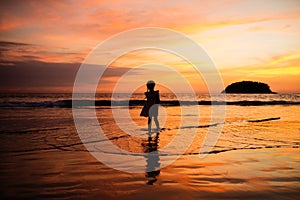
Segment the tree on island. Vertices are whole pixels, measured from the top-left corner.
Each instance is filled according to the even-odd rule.
[[[226,89],[221,92],[224,93],[243,93],[247,94],[252,93],[252,94],[259,93],[264,93],[271,94],[269,93],[274,93],[276,92],[272,92],[268,84],[259,82],[249,81],[242,81],[240,82],[236,82],[231,84],[225,88]]]

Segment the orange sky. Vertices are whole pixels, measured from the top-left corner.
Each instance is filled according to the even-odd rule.
[[[210,0],[170,1],[155,0],[151,1],[126,0],[108,1],[92,1],[88,0],[68,1],[54,1],[50,0],[38,1],[21,1],[5,0],[0,2],[0,73],[0,91],[71,91],[76,72],[86,56],[97,44],[113,35],[125,30],[146,27],[161,27],[173,29],[184,33],[201,45],[213,59],[222,76],[225,86],[235,81],[248,80],[260,81],[268,83],[273,91],[282,92],[300,92],[300,0],[228,0],[214,1]],[[195,78],[193,69],[178,59],[164,53],[150,52],[139,52],[119,58],[113,65],[118,70],[135,67],[140,63],[160,61],[178,69],[189,79],[198,92],[205,91],[205,86],[200,76]],[[104,78],[110,80],[118,80],[118,73]],[[113,87],[112,81],[104,82],[103,88],[109,88]],[[156,54],[156,59],[152,56]]]

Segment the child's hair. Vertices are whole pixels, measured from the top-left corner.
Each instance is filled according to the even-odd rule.
[[[155,86],[155,82],[153,80],[149,80],[146,85],[147,85],[147,89],[149,90],[153,90]]]

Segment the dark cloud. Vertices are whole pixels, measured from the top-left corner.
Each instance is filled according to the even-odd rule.
[[[13,50],[18,50],[20,48],[24,49],[24,47],[32,46],[30,45],[32,44],[20,43],[16,42],[4,41],[0,41],[0,55],[1,57],[5,55],[2,53],[7,52]],[[3,59],[5,58],[0,58]]]
[[[0,45],[1,47],[5,47],[20,46],[26,46],[31,45],[33,44],[22,43],[16,42],[4,41],[0,41]]]
[[[32,60],[46,62],[50,60],[53,62],[66,62],[72,63],[77,62],[81,62],[84,60],[85,54],[80,52],[73,52],[66,48],[46,48],[45,46],[41,45],[34,44],[24,43],[9,41],[0,41],[0,64],[7,61],[14,62],[19,62],[32,61]]]
[[[30,61],[26,62],[2,62],[0,66],[0,92],[17,91],[24,91],[43,92],[56,91],[60,89],[65,90],[72,91],[72,89],[76,75],[81,63],[52,63],[36,61]],[[104,72],[103,77],[106,77],[100,82],[103,84],[111,83],[111,80],[106,80],[105,78],[115,77],[119,77],[123,74],[129,70],[129,68],[110,67]],[[99,69],[103,70],[105,66],[98,65],[94,65],[93,70]]]
[[[53,87],[71,87],[75,77],[80,64],[76,63],[49,63],[34,61],[29,62],[11,62],[7,67],[3,62],[0,68],[0,90],[3,91],[26,90],[34,88],[45,88],[45,89]]]
[[[21,59],[19,58],[23,58],[22,60],[26,59],[26,56],[30,56],[28,54],[32,52],[32,49],[35,48],[35,45],[27,43],[14,42],[10,41],[0,41],[0,58],[1,64],[6,61],[16,61]],[[33,56],[35,55],[30,55]]]

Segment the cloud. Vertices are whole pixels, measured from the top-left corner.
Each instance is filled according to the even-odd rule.
[[[31,43],[47,45],[59,47],[68,47],[72,51],[79,48],[91,48],[104,39],[119,32],[133,28],[148,26],[159,26],[179,30],[189,34],[219,28],[265,21],[299,18],[299,12],[295,11],[294,1],[289,1],[286,3],[271,3],[275,9],[267,9],[267,12],[262,12],[261,7],[265,8],[271,5],[255,0],[253,4],[238,0],[218,1],[182,1],[178,2],[170,1],[162,1],[158,0],[149,2],[141,1],[126,1],[122,0],[105,2],[106,1],[76,1],[71,4],[67,1],[54,1],[46,0],[44,1],[21,1],[11,3],[10,1],[2,1],[0,6],[1,16],[0,25],[1,35],[5,40],[21,42],[27,41]],[[250,4],[251,8],[251,12],[246,9]]]
[[[75,79],[76,75],[81,63],[57,63],[34,61],[29,61],[25,62],[3,62],[0,66],[0,91],[27,92],[29,91],[42,92],[56,91],[71,92]],[[101,81],[102,87],[106,87],[108,84],[112,84],[110,78],[116,79],[130,69],[127,68],[111,67],[106,70],[103,75],[104,78]],[[104,66],[96,65],[98,66],[93,66],[93,70],[103,70]]]
[[[292,51],[299,51],[300,16],[299,11],[299,1],[295,0],[277,1],[267,1],[254,0],[250,1],[238,0],[214,1],[206,0],[170,1],[155,0],[151,1],[125,0],[107,1],[81,0],[71,2],[66,0],[58,1],[47,0],[41,1],[30,0],[26,1],[2,0],[0,4],[0,35],[2,42],[0,42],[0,67],[13,67],[9,70],[20,71],[28,78],[26,83],[25,78],[19,77],[25,84],[33,83],[34,73],[38,74],[36,82],[41,81],[40,75],[47,77],[55,73],[49,69],[51,64],[58,71],[60,66],[64,76],[68,77],[67,71],[74,73],[73,68],[66,66],[73,66],[82,62],[92,48],[104,40],[115,34],[128,29],[149,26],[163,27],[177,30],[187,34],[205,47],[213,58],[219,67],[224,68],[224,74],[236,73],[235,77],[246,75],[247,70],[253,76],[257,75],[270,77],[280,73],[287,74],[298,73],[297,69],[287,65],[299,66],[297,60],[279,63],[267,66],[265,62],[271,57],[275,63],[276,56],[285,54]],[[50,74],[44,73],[37,66],[44,68]],[[265,71],[257,69],[250,71],[256,67],[262,67]],[[2,77],[12,85],[14,84],[7,78]],[[54,87],[52,81],[54,77],[49,80],[50,85]],[[33,75],[28,75],[27,67]],[[277,67],[285,64],[285,68]],[[4,71],[7,73],[14,74],[10,71]],[[115,80],[111,76],[107,79]],[[178,61],[176,65],[182,65]],[[11,78],[17,82],[17,78]],[[125,42],[124,46],[129,44]],[[47,87],[46,83],[43,87]]]
[[[81,62],[87,54],[85,51],[70,52],[69,48],[50,48],[46,46],[27,43],[23,43],[8,41],[0,41],[0,62],[16,61],[20,62],[25,61],[31,61],[54,62],[67,62],[72,63]]]
[[[266,74],[274,74],[276,73],[271,73],[272,70],[274,72],[280,70],[280,74],[290,74],[288,73],[296,74],[300,75],[300,71],[298,70],[291,71],[288,69],[300,69],[300,53],[298,52],[294,52],[292,53],[274,56],[272,57],[267,61],[263,63],[250,66],[246,66],[235,68],[231,68],[230,70],[250,71],[254,71],[252,70],[258,71],[265,72],[269,70],[270,72]]]
[[[0,46],[3,47],[19,46],[25,46],[30,45],[32,44],[20,43],[14,42],[4,41],[0,41]]]
[[[275,56],[271,58],[263,63],[249,66],[238,67],[227,69],[222,69],[221,73],[227,85],[233,82],[244,80],[250,80],[266,82],[270,84],[275,91],[280,92],[299,92],[300,90],[299,79],[300,81],[300,54],[297,52],[290,52],[292,53]]]

